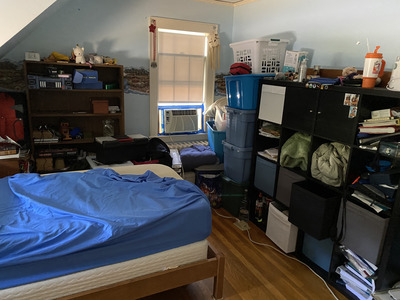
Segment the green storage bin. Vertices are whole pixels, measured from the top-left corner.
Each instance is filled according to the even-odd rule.
[[[247,184],[241,184],[237,183],[228,177],[226,176],[222,176],[222,207],[226,210],[232,215],[239,218],[239,211],[241,202],[244,196],[245,189],[249,189]]]

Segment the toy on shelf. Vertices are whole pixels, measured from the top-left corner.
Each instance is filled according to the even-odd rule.
[[[75,62],[79,64],[85,64],[86,62],[85,58],[84,57],[84,48],[79,47],[78,43],[74,49],[73,47],[73,55],[75,58]]]

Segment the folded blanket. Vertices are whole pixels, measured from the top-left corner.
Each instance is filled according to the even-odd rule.
[[[337,187],[341,186],[344,182],[346,175],[347,166],[350,152],[350,147],[336,142],[322,144],[313,154],[311,165],[311,175],[315,178],[329,185]]]
[[[281,166],[287,167],[291,168],[300,167],[301,170],[306,171],[307,169],[309,152],[310,150],[311,136],[304,133],[297,132],[291,136],[285,143],[281,148],[280,161]]]
[[[185,171],[189,171],[193,169],[202,165],[216,164],[218,160],[215,152],[211,148],[210,146],[198,145],[193,145],[190,147],[184,148],[180,151],[180,155],[182,164]]]

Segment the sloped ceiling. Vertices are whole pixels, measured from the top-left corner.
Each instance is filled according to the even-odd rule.
[[[22,39],[40,22],[40,20],[55,11],[59,5],[60,1],[52,0],[19,0],[18,2],[13,0],[4,0],[2,3],[2,9],[0,13],[0,59]],[[18,18],[14,17],[18,15]]]
[[[245,4],[256,1],[258,0],[195,0],[198,1],[206,2],[210,3],[224,5],[232,6],[236,6]]]

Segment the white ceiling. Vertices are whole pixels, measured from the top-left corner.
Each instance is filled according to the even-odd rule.
[[[232,6],[236,6],[245,4],[256,1],[258,0],[195,0],[198,1],[207,2],[209,3],[225,5]]]

